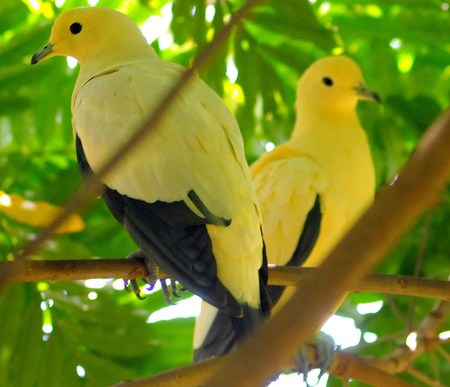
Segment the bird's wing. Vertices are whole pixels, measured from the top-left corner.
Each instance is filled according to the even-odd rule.
[[[187,193],[193,189],[210,211],[219,217],[229,219],[231,215],[229,208],[229,190],[222,188],[226,183],[227,162],[230,155],[228,131],[240,132],[236,125],[231,129],[224,130],[230,122],[222,122],[215,112],[211,112],[202,100],[219,98],[196,77],[188,87],[188,90],[177,96],[169,111],[158,125],[150,130],[146,138],[126,157],[122,160],[118,168],[104,179],[107,186],[131,197],[149,202],[186,200]],[[156,65],[148,68],[141,66],[125,66],[109,70],[92,78],[82,87],[74,101],[74,127],[83,144],[85,153],[93,170],[97,171],[106,160],[115,154],[131,135],[141,127],[182,73],[179,69],[163,62],[164,66],[155,60]]]
[[[279,146],[272,152],[267,154],[252,166],[253,181],[260,205],[263,221],[268,260],[270,264],[283,265],[291,264],[300,265],[306,260],[318,237],[324,204],[322,199],[328,187],[328,179],[318,164],[308,156],[300,154],[285,146]],[[296,262],[290,263],[291,259]]]

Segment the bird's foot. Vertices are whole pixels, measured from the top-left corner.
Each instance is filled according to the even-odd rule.
[[[134,259],[138,259],[143,260],[147,268],[149,275],[143,280],[146,282],[148,291],[151,291],[154,287],[159,278],[159,269],[157,265],[150,259],[147,256],[143,250],[140,249],[127,256],[127,258]],[[124,279],[124,284],[126,289],[130,290],[129,287],[130,286],[135,295],[142,300],[146,298],[141,295],[140,288],[136,279]]]
[[[127,257],[128,258],[133,258],[143,260],[147,268],[149,275],[142,280],[147,284],[146,289],[148,291],[152,291],[159,280],[165,300],[170,304],[175,304],[171,300],[172,296],[179,298],[180,296],[178,292],[185,289],[183,288],[178,288],[177,283],[175,279],[160,276],[160,271],[158,265],[150,258],[146,254],[141,248]],[[128,289],[131,287],[131,289],[140,300],[146,299],[142,296],[140,288],[136,279],[124,279],[125,288]],[[169,280],[169,286],[167,283]]]
[[[177,304],[171,300],[172,296],[178,298],[182,297],[181,296],[178,292],[186,289],[182,288],[178,288],[176,280],[170,278],[168,279],[163,278],[165,279],[159,279],[161,286],[162,291],[166,302],[172,305]],[[169,284],[166,283],[167,279],[169,282]]]
[[[330,336],[321,332],[304,347],[300,351],[295,360],[296,370],[299,374],[303,374],[304,381],[308,386],[307,375],[311,370],[316,368],[320,370],[317,381],[327,372],[333,361],[336,345]],[[311,356],[314,352],[314,358]]]

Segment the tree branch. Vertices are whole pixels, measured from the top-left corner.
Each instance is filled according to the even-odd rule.
[[[218,370],[225,363],[229,355],[218,358],[215,358],[178,368],[166,371],[150,377],[132,381],[126,381],[115,385],[114,387],[195,387],[203,384],[205,380]],[[388,386],[411,387],[411,384],[397,377],[379,369],[373,366],[367,361],[355,355],[336,350],[334,359],[329,371],[335,376],[344,379],[352,378],[373,386]],[[293,364],[291,363],[282,368],[287,370],[293,369]]]
[[[390,355],[381,359],[365,358],[343,351],[335,351],[335,355],[329,370],[330,374],[342,379],[355,379],[370,385],[379,386],[411,386],[411,384],[392,375],[401,372],[408,371],[415,377],[424,377],[411,368],[411,363],[416,357],[433,348],[449,342],[437,339],[436,334],[437,330],[450,313],[450,302],[439,302],[428,316],[422,320],[417,329],[418,339],[418,347],[414,352],[405,345],[398,348]],[[229,356],[212,359],[163,372],[153,376],[137,380],[119,383],[114,387],[186,387],[202,385],[206,379],[220,368]],[[310,347],[310,356],[313,360],[317,358],[314,347]],[[294,369],[292,362],[284,365],[283,370]],[[419,337],[427,337],[421,341]]]
[[[147,277],[148,273],[145,265],[140,259],[98,259],[76,260],[61,260],[43,261],[33,260],[27,261],[21,271],[15,275],[13,281],[18,282],[47,281],[65,281],[84,280],[92,278],[114,278],[137,279]],[[376,292],[390,294],[438,299],[450,301],[450,281],[434,280],[409,276],[373,274],[365,276],[363,280],[347,291],[360,292]],[[296,286],[309,273],[314,273],[315,268],[269,267],[269,284],[283,286]],[[0,262],[0,272],[8,269],[12,262]],[[161,272],[162,277],[166,276]]]
[[[286,304],[272,319],[258,329],[234,352],[230,356],[220,369],[205,385],[216,387],[234,385],[263,385],[275,375],[296,351],[304,345],[333,311],[340,298],[360,281],[364,275],[375,267],[419,216],[439,200],[450,176],[450,159],[447,152],[450,147],[450,109],[432,125],[420,142],[417,148],[393,184],[381,191],[372,205],[338,245],[320,267],[301,282],[292,298]]]

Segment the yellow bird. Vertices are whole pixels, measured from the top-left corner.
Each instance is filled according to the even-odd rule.
[[[356,113],[357,102],[361,99],[380,101],[379,96],[365,85],[360,69],[354,61],[344,56],[324,58],[315,62],[307,69],[298,82],[296,108],[297,118],[293,132],[289,141],[264,154],[251,168],[254,185],[261,209],[268,260],[270,264],[313,267],[320,265],[326,256],[373,200],[375,189],[375,178],[374,167],[366,134],[361,126]],[[277,306],[277,311],[295,290],[287,288]],[[275,292],[274,304],[281,295],[282,288],[270,289]]]
[[[220,98],[198,78],[194,77],[184,89],[179,92],[173,105],[158,125],[152,128],[145,138],[103,181],[103,198],[116,219],[121,222],[137,244],[151,270],[153,261],[190,290],[231,318],[238,339],[255,326],[271,308],[266,294],[267,268],[263,246],[260,216],[243,148],[243,142],[237,123]],[[186,70],[181,66],[160,60],[133,21],[122,13],[106,8],[79,8],[62,13],[55,21],[48,44],[33,56],[32,64],[57,55],[76,57],[81,68],[72,95],[72,121],[78,161],[83,176],[95,174],[144,123]]]

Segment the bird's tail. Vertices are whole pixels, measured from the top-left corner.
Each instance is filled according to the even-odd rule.
[[[248,304],[240,303],[242,311],[242,317],[235,317],[228,314],[203,301],[200,313],[196,320],[194,334],[194,362],[204,360],[210,357],[225,355],[235,348],[237,344],[243,340],[246,336],[259,326],[262,322],[270,317],[272,306],[271,299],[267,288],[268,276],[268,271],[265,245],[263,243],[262,259],[262,264],[258,272],[259,278],[259,288],[260,304],[258,308],[250,307]]]
[[[197,319],[194,335],[194,362],[200,361],[215,356],[221,356],[226,354],[233,350],[237,343],[241,341],[260,324],[264,321],[264,316],[262,310],[253,308],[247,305],[241,305],[244,313],[242,318],[233,317],[224,313],[219,311],[218,309],[203,301],[202,304],[201,312]]]

